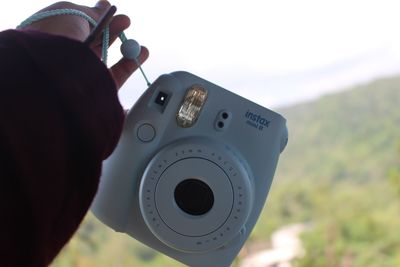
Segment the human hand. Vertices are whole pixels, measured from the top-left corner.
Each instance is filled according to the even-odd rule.
[[[72,15],[61,15],[50,17],[35,22],[24,28],[30,30],[35,30],[51,34],[59,35],[77,40],[82,42],[87,38],[91,31],[91,26],[87,20],[78,16]],[[110,6],[109,1],[101,0],[93,7],[89,7],[75,4],[68,2],[58,2],[50,6],[39,11],[40,12],[58,9],[75,9],[83,12],[97,21],[105,14]],[[124,84],[124,83],[138,67],[137,63],[133,60],[123,58],[109,69],[118,89]],[[118,35],[130,26],[130,19],[125,15],[115,15],[110,22],[110,44],[118,38]],[[100,58],[101,55],[102,41],[101,37],[93,41],[90,47]],[[141,52],[138,58],[138,63],[141,64],[148,58],[149,52],[146,47],[141,47]]]

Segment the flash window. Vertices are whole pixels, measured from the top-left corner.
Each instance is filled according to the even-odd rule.
[[[187,92],[177,114],[177,122],[180,127],[184,128],[188,128],[192,126],[197,120],[207,98],[208,93],[206,89],[198,85],[193,85]]]

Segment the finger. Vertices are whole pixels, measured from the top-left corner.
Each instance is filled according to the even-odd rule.
[[[101,13],[108,9],[111,5],[108,1],[104,0],[101,0],[97,2],[94,8],[95,9],[96,9],[100,10],[100,14]]]
[[[110,45],[117,39],[120,34],[130,26],[130,18],[125,15],[115,15],[109,25],[110,37],[109,45],[110,43]],[[99,46],[101,50],[102,40],[102,36],[101,36],[94,41],[93,40],[92,47],[93,49],[97,49],[98,45]]]
[[[110,30],[110,36],[117,36],[122,32],[128,28],[130,26],[131,22],[128,16],[124,15],[118,15],[114,16],[109,26]]]
[[[74,5],[76,6],[78,10],[82,11],[92,18],[96,21],[98,21],[107,11],[111,6],[111,5],[108,1],[102,0],[101,0],[96,3],[95,7],[81,6]]]
[[[114,42],[124,30],[126,30],[130,25],[130,18],[125,15],[116,15],[111,21],[109,30],[110,30],[109,46],[111,46]],[[102,51],[102,46],[103,40],[101,35],[97,40],[95,40],[91,46],[92,49],[98,57],[101,57]]]
[[[113,66],[109,69],[113,77],[116,84],[117,89],[120,89],[121,87],[126,81],[138,68],[139,67],[135,61],[123,58]],[[141,48],[141,52],[138,58],[138,63],[141,65],[149,56],[149,52],[147,48],[142,46]]]
[[[104,28],[108,27],[108,25],[111,21],[116,11],[116,7],[115,6],[111,6],[107,11],[100,19],[97,23],[97,24],[91,31],[89,35],[84,42],[86,45],[90,45],[96,39],[101,36],[104,30]]]

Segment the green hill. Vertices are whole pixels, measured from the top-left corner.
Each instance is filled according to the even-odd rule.
[[[251,236],[250,242],[266,242],[272,231],[285,224],[301,222],[309,222],[313,227],[302,236],[307,255],[297,262],[297,266],[327,267],[332,266],[373,267],[400,266],[400,187],[399,169],[400,163],[400,111],[400,77],[392,77],[323,97],[315,101],[279,110],[287,118],[290,137],[287,149],[283,152],[265,210]],[[177,263],[141,245],[129,238],[112,232],[89,215],[76,236],[64,250],[61,256],[53,263],[52,267],[76,266],[80,267],[147,266],[182,266]]]
[[[311,222],[314,227],[303,237],[307,253],[304,259],[298,262],[298,266],[326,267],[331,266],[357,266],[361,267],[374,266],[400,266],[400,194],[396,195],[399,189],[399,179],[389,179],[389,173],[396,177],[396,170],[400,164],[400,76],[381,80],[338,93],[323,97],[315,101],[280,110],[287,117],[290,136],[289,145],[282,155],[276,176],[262,220],[257,226],[252,236],[253,240],[258,240],[280,225],[295,222]]]
[[[381,167],[393,165],[397,160],[395,146],[400,140],[400,77],[376,81],[368,85],[357,87],[352,90],[324,97],[314,102],[299,105],[280,111],[287,117],[290,136],[290,144],[284,154],[279,174],[284,178],[293,178],[293,170],[302,177],[337,180],[344,179],[355,179],[361,182],[372,179],[377,179],[385,175],[386,169]]]

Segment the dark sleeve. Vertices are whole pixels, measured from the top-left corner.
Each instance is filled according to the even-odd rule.
[[[113,150],[118,140],[123,124],[123,110],[119,102],[114,82],[108,70],[89,48],[79,42],[65,38],[36,32],[12,31],[0,32],[0,257],[2,266],[32,266],[39,267],[48,265],[76,230],[93,200],[98,184],[102,162]]]

